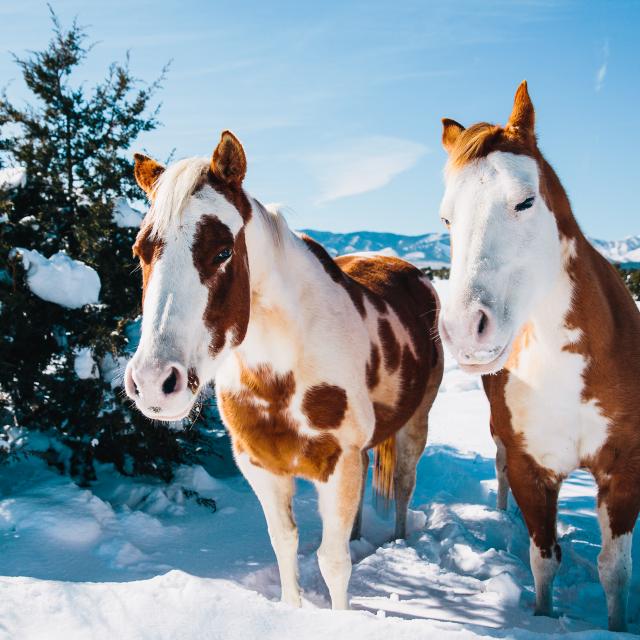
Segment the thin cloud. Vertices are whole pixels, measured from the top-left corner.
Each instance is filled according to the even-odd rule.
[[[607,39],[604,44],[602,51],[603,61],[601,65],[598,69],[596,73],[595,80],[595,91],[598,92],[603,88],[608,69],[609,51],[609,43]]]
[[[395,177],[413,167],[428,150],[424,145],[412,141],[379,135],[342,142],[339,147],[326,152],[318,153],[310,157],[309,164],[321,188],[321,193],[316,202],[322,204],[345,197],[366,193],[380,188],[386,185]]]

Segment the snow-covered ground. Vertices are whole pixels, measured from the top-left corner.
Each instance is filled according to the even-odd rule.
[[[564,560],[554,588],[558,619],[533,617],[532,579],[528,565],[528,536],[513,500],[506,514],[495,510],[494,446],[488,432],[488,408],[477,379],[465,375],[448,359],[445,380],[431,415],[429,444],[418,468],[418,483],[410,516],[410,534],[406,541],[389,541],[393,523],[375,512],[367,491],[363,539],[351,545],[354,564],[350,590],[353,612],[331,612],[315,556],[321,533],[314,492],[308,483],[300,482],[294,508],[300,531],[300,576],[304,594],[304,609],[294,610],[277,602],[279,591],[277,571],[259,504],[242,477],[213,479],[203,467],[182,468],[171,485],[123,478],[104,466],[91,490],[81,488],[34,459],[0,469],[0,576],[0,638],[25,639],[225,639],[347,638],[351,640],[506,638],[615,638],[606,631],[606,610],[596,564],[600,538],[594,511],[595,491],[591,478],[582,471],[571,476],[561,492],[559,528]],[[635,563],[629,609],[634,633],[640,630],[640,543],[636,534],[633,549]],[[217,501],[217,512],[196,503],[188,488]],[[446,295],[446,283],[438,283],[439,290]]]

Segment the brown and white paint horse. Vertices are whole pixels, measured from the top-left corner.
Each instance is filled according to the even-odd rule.
[[[444,119],[443,144],[449,155],[441,215],[452,237],[451,296],[440,315],[440,333],[464,370],[483,374],[483,383],[491,406],[491,430],[498,447],[499,506],[505,509],[509,483],[526,522],[531,539],[530,556],[536,591],[536,614],[552,614],[552,583],[562,555],[556,537],[557,498],[562,480],[576,468],[590,469],[598,486],[598,512],[603,544],[598,562],[600,578],[607,600],[610,629],[625,630],[633,528],[640,508],[640,408],[637,383],[640,378],[640,313],[614,268],[590,245],[578,226],[561,182],[538,148],[534,131],[534,110],[524,81],[517,90],[513,111],[505,128],[480,122],[467,129],[452,120]]]
[[[377,447],[378,483],[384,496],[396,495],[396,537],[404,537],[407,506],[415,485],[415,469],[426,443],[428,413],[442,378],[443,358],[436,334],[438,306],[437,294],[420,271],[399,258],[354,256],[333,259],[312,239],[294,234],[279,213],[268,211],[242,189],[247,164],[242,146],[232,134],[225,131],[211,159],[186,159],[165,168],[146,156],[136,155],[135,176],[153,203],[133,247],[143,270],[143,319],[140,345],[125,371],[126,392],[148,418],[171,421],[187,417],[202,386],[213,380],[222,417],[231,435],[237,464],[261,501],[280,572],[283,600],[296,607],[301,603],[297,575],[297,531],[291,510],[295,476],[307,478],[317,487],[323,532],[317,559],[334,608],[346,608],[350,570],[349,535],[359,536],[361,502],[369,448]]]

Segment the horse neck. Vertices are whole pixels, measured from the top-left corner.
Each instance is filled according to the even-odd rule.
[[[577,284],[589,279],[589,273],[593,271],[593,261],[599,258],[580,228],[573,214],[567,194],[552,166],[541,155],[538,159],[541,173],[541,193],[555,218],[559,236],[561,257],[560,264],[555,280],[551,284],[549,292],[535,311],[531,319],[538,332],[553,345],[558,341],[573,342],[577,337],[578,333],[571,317],[571,309],[581,301],[577,297],[582,293]]]
[[[273,214],[265,210],[259,202],[252,200],[252,216],[245,228],[251,292],[251,322],[262,320],[265,314],[272,316],[273,310],[277,310],[280,319],[293,323],[298,323],[304,320],[304,305],[302,299],[312,287],[320,293],[323,272],[317,260],[307,249],[304,243],[288,226],[284,218],[279,214]]]

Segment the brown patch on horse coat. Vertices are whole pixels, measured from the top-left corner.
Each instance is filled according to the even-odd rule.
[[[287,474],[301,476],[313,480],[326,481],[333,472],[342,450],[333,434],[323,433],[314,439],[298,434],[297,426],[287,410],[295,390],[295,380],[292,372],[283,375],[275,374],[269,365],[264,365],[252,370],[242,366],[240,381],[242,390],[232,392],[224,390],[219,392],[220,406],[226,424],[231,434],[236,452],[247,453],[252,462],[278,475]]]
[[[228,332],[232,332],[232,345],[239,345],[245,336],[249,320],[250,306],[250,290],[247,254],[243,228],[239,231],[234,241],[233,235],[227,226],[215,216],[205,215],[198,222],[194,236],[192,251],[193,263],[198,272],[201,283],[208,288],[208,299],[204,314],[204,321],[212,336],[208,351],[214,357],[225,347]],[[213,258],[222,250],[233,247],[232,256],[222,264],[216,263]]]
[[[370,357],[366,365],[366,376],[367,386],[370,391],[376,387],[380,381],[379,366],[380,368],[380,351],[376,343],[371,343]]]
[[[347,408],[347,396],[346,392],[343,388],[325,383],[309,387],[305,393],[302,404],[302,411],[309,420],[313,427],[321,429],[333,429],[340,426],[344,418]]]
[[[152,237],[152,229],[151,225],[143,225],[137,235],[133,248],[133,255],[139,257],[142,274],[142,303],[144,304],[145,293],[151,278],[154,266],[161,256],[164,248],[164,242],[158,238]]]
[[[573,304],[564,322],[567,328],[581,330],[581,339],[564,347],[565,351],[582,355],[586,362],[582,401],[595,403],[609,424],[607,440],[595,455],[580,462],[593,473],[599,487],[598,502],[606,504],[613,537],[632,531],[640,509],[640,407],[637,401],[637,381],[640,377],[640,314],[630,294],[614,268],[588,242],[576,222],[566,193],[556,173],[538,149],[533,131],[534,113],[525,86],[519,88],[509,123],[504,127],[480,123],[460,132],[450,150],[450,166],[457,168],[495,151],[503,151],[530,156],[535,160],[539,169],[541,194],[555,218],[561,238],[574,243],[576,256],[569,259],[567,270],[573,285]],[[525,326],[516,340],[506,368],[496,374],[482,377],[491,408],[492,429],[506,447],[508,478],[531,534],[544,555],[554,552],[557,490],[561,479],[536,463],[527,452],[522,436],[515,434],[512,426],[513,414],[505,399],[505,388],[510,375],[508,368],[515,365],[522,350],[533,337]]]
[[[509,356],[505,364],[504,369],[511,370],[517,368],[521,352],[529,347],[534,337],[534,332],[533,325],[527,322],[522,328],[520,332],[514,340]]]
[[[351,277],[348,270],[341,268],[339,261],[343,258],[348,258],[348,256],[343,256],[334,260],[327,252],[323,246],[303,233],[300,237],[320,263],[329,276],[335,283],[340,285],[349,295],[353,304],[362,318],[366,317],[367,313],[364,302],[367,298],[379,313],[385,313],[387,306],[385,300],[379,296],[371,295],[371,292],[354,278]]]
[[[378,332],[384,360],[385,367],[389,373],[393,373],[398,367],[400,363],[401,347],[388,319],[380,317],[378,323]]]

